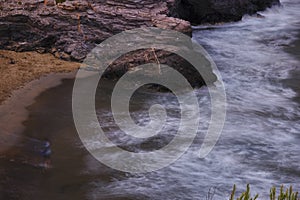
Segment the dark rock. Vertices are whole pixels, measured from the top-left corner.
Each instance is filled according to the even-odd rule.
[[[176,0],[175,4],[171,12],[171,16],[177,17],[182,19],[187,20],[194,24],[211,23],[226,22],[233,21],[237,21],[241,19],[245,14],[254,14],[258,11],[266,10],[265,9],[274,5],[280,5],[279,0]]]

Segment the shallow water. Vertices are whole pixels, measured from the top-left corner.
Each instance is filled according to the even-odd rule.
[[[205,47],[216,63],[225,85],[228,105],[226,123],[220,139],[212,152],[204,159],[199,159],[196,153],[199,149],[208,126],[210,114],[208,93],[206,87],[196,90],[199,97],[201,113],[200,119],[201,123],[197,137],[188,152],[175,163],[168,167],[158,171],[145,174],[132,174],[120,172],[107,168],[92,157],[81,144],[73,124],[71,106],[72,80],[65,80],[61,86],[48,90],[38,97],[35,104],[29,107],[30,115],[25,124],[23,143],[30,143],[28,137],[42,140],[46,137],[51,140],[53,148],[52,169],[46,171],[32,166],[33,163],[40,162],[39,154],[12,152],[18,158],[13,161],[4,157],[0,159],[1,165],[0,193],[4,199],[149,199],[204,199],[212,186],[215,192],[215,199],[228,199],[233,184],[238,184],[238,192],[250,183],[254,193],[260,193],[261,199],[266,199],[269,188],[274,185],[292,185],[300,191],[300,103],[299,99],[300,89],[299,75],[300,65],[300,1],[285,0],[281,8],[274,8],[262,13],[266,18],[246,17],[240,22],[209,27],[196,27],[192,38]],[[97,113],[100,123],[111,140],[130,151],[150,151],[160,148],[169,142],[176,132],[180,117],[177,99],[170,93],[155,93],[141,91],[136,93],[131,109],[132,118],[139,124],[145,124],[149,121],[148,110],[151,105],[158,103],[164,105],[168,111],[168,119],[164,134],[147,140],[132,140],[120,131],[113,122],[109,106],[103,100],[107,98],[110,83],[103,81],[105,87],[97,94]],[[90,145],[99,145],[92,137]],[[20,160],[29,160],[29,164],[20,162]],[[24,145],[19,148],[24,152]],[[113,159],[115,155],[109,155]]]

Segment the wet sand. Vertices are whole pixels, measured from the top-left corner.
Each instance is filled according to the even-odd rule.
[[[4,156],[0,157],[0,166],[2,166],[2,170],[0,170],[0,195],[0,199],[62,199],[86,199],[93,187],[93,183],[103,184],[103,187],[116,178],[121,179],[125,176],[121,172],[117,172],[104,166],[94,159],[83,147],[75,128],[72,115],[72,89],[74,79],[64,79],[62,84],[42,92],[35,100],[33,104],[27,107],[29,114],[27,118],[23,123],[25,128],[19,142],[6,152]],[[44,162],[42,158],[37,152],[32,151],[35,141],[43,141],[45,138],[49,139],[52,144],[51,169],[45,170],[34,165]],[[125,199],[127,198],[108,198],[99,199]]]
[[[18,142],[19,135],[23,130],[22,122],[27,118],[27,111],[26,107],[34,103],[36,98],[42,91],[58,85],[61,83],[61,79],[66,78],[73,78],[77,69],[80,67],[80,63],[62,61],[62,60],[56,58],[50,54],[42,54],[35,52],[22,52],[22,53],[4,50],[0,50],[0,127],[0,152],[4,151]]]
[[[43,92],[61,84],[63,79],[69,78],[73,79],[80,64],[71,62],[66,62],[58,59],[49,54],[41,54],[33,52],[16,53],[18,52],[0,50],[0,73],[1,77],[0,82],[0,163],[0,199],[24,199],[25,196],[34,198],[38,194],[35,192],[31,193],[33,187],[38,187],[41,180],[34,178],[34,175],[46,175],[44,169],[37,166],[43,162],[43,158],[39,153],[35,152],[34,147],[41,144],[42,140],[29,137],[21,133],[27,129],[23,122],[30,116],[27,107],[37,102],[37,97]],[[53,101],[54,99],[50,97],[49,100]]]
[[[116,176],[119,180],[124,174],[110,169],[104,166],[94,159],[85,149],[82,145],[73,123],[72,110],[72,93],[73,83],[79,63],[65,62],[57,59],[50,55],[41,54],[29,52],[21,53],[0,50],[1,62],[0,75],[1,73],[0,112],[0,199],[86,199],[92,186],[91,183],[96,182],[104,185]],[[39,151],[36,147],[40,147],[46,138],[49,139],[52,145],[51,168],[47,170],[40,166],[45,162]],[[117,197],[107,198],[105,199],[131,199],[129,194],[121,198]]]
[[[11,97],[5,101],[0,106],[0,128],[1,132],[0,137],[0,153],[3,152],[13,146],[17,143],[24,128],[25,128],[22,122],[26,120],[28,116],[28,112],[27,107],[35,103],[35,98],[39,96],[43,91],[61,84],[62,79],[71,78],[75,78],[76,71],[72,72],[66,73],[60,73],[58,74],[54,73],[44,76],[39,79],[29,82],[25,86],[18,90],[12,91]]]

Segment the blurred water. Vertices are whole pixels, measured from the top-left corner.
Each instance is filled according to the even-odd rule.
[[[237,184],[240,191],[249,183],[252,185],[253,193],[259,193],[261,197],[268,198],[268,189],[273,186],[288,185],[294,185],[295,189],[300,189],[300,115],[299,102],[294,100],[298,94],[294,89],[300,85],[299,79],[295,75],[299,69],[300,63],[296,56],[287,53],[287,48],[290,53],[299,54],[300,47],[294,47],[300,28],[300,1],[283,1],[283,6],[274,8],[261,13],[265,18],[259,18],[247,16],[240,22],[216,26],[195,27],[193,38],[206,48],[217,64],[225,84],[228,101],[228,106],[226,123],[220,140],[211,154],[203,160],[197,158],[196,152],[200,148],[209,120],[209,100],[206,89],[197,90],[201,107],[201,124],[198,136],[190,150],[179,160],[171,166],[156,172],[140,175],[130,175],[122,180],[116,180],[104,187],[97,187],[97,183],[94,184],[90,197],[96,199],[103,195],[107,197],[115,197],[119,194],[127,194],[152,199],[204,199],[210,187],[214,187],[216,192],[215,199],[227,199],[233,184]],[[111,121],[111,114],[103,115],[103,109],[99,108],[98,113],[103,125],[106,126],[112,140],[121,143],[122,147],[136,151],[143,149],[143,144],[146,143],[153,148],[167,143],[176,131],[176,126],[180,117],[178,114],[170,115],[166,132],[170,136],[160,136],[159,140],[155,139],[133,142],[112,127],[116,126],[106,122]],[[142,124],[148,121],[147,111],[152,104],[159,103],[172,110],[176,110],[176,99],[170,94],[160,94],[159,96],[148,98],[144,96],[144,108],[133,112],[132,116]]]
[[[282,7],[277,7],[261,13],[265,18],[246,17],[240,22],[214,26],[205,26],[194,27],[193,39],[203,45],[216,62],[226,88],[228,105],[226,123],[220,139],[212,152],[204,159],[199,159],[196,154],[200,148],[208,126],[210,117],[210,104],[208,91],[205,87],[197,90],[201,114],[198,135],[190,149],[176,163],[159,171],[145,174],[132,174],[119,172],[108,168],[96,161],[85,149],[80,142],[73,123],[71,104],[71,96],[73,81],[67,80],[59,87],[48,90],[36,99],[36,103],[29,107],[30,115],[24,124],[26,128],[24,135],[28,138],[34,138],[42,140],[46,137],[51,140],[53,149],[52,170],[44,171],[27,164],[0,157],[0,198],[7,199],[152,199],[204,199],[212,186],[215,192],[215,199],[228,199],[233,184],[237,184],[239,193],[250,182],[254,193],[259,193],[262,199],[266,199],[269,188],[283,184],[294,186],[296,190],[300,190],[300,109],[299,104],[300,34],[300,1],[285,0]],[[132,99],[131,114],[136,124],[145,125],[150,121],[148,111],[152,104],[162,104],[167,110],[168,117],[162,133],[149,139],[133,139],[120,131],[114,122],[110,110],[110,103],[104,103],[110,96],[108,87],[113,85],[104,81],[102,90],[97,93],[96,104],[99,121],[109,138],[124,149],[135,152],[146,152],[161,148],[170,142],[176,133],[180,117],[180,110],[177,99],[172,93],[154,93],[150,91],[139,90]],[[91,138],[89,145],[99,148],[102,144],[95,138]],[[108,155],[113,160],[118,155]],[[96,121],[89,125],[96,126]],[[32,155],[31,162],[36,162]]]

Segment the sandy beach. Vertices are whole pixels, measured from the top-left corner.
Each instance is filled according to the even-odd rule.
[[[54,57],[52,54],[40,54],[36,52],[25,52],[21,53],[10,51],[0,50],[0,77],[1,75],[0,84],[0,114],[1,144],[0,153],[5,151],[18,142],[19,137],[18,136],[24,129],[22,122],[28,117],[27,107],[35,102],[35,98],[42,92],[48,89],[59,85],[63,79],[70,78],[74,78],[77,70],[80,66],[80,63],[63,61]]]
[[[42,54],[35,52],[17,52],[4,50],[0,50],[0,104],[9,97],[10,97],[13,91],[19,89],[27,83],[34,80],[51,73],[61,73],[72,72],[80,67],[80,63],[64,61],[54,57],[52,54]]]

